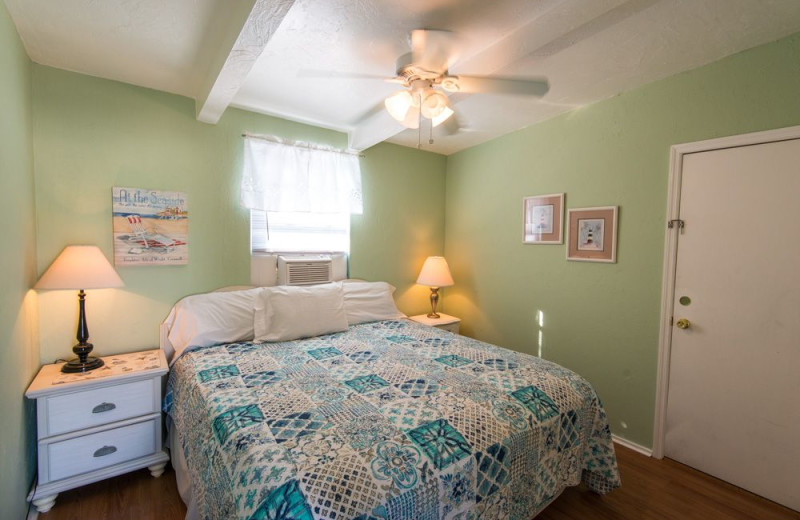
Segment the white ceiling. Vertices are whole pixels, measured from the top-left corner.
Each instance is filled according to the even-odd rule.
[[[428,144],[427,128],[423,127],[422,148],[447,155],[573,109],[800,31],[800,2],[796,0],[169,0],[4,0],[32,60],[42,64],[196,98],[198,119],[215,124],[228,105],[346,132],[353,148],[362,149],[385,140],[417,147],[418,131],[405,129],[382,110],[382,99],[401,87],[375,79],[352,78],[341,75],[394,76],[396,59],[409,51],[408,32],[420,28],[451,30],[458,36],[460,56],[450,73],[477,75],[497,74],[525,78],[549,78],[551,90],[542,100],[492,94],[450,95],[463,130],[449,137],[434,131],[434,144]]]

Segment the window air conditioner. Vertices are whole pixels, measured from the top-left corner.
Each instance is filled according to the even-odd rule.
[[[319,255],[315,257],[303,256],[294,257],[282,255],[278,257],[278,285],[306,285],[324,283],[333,281],[333,263],[330,255]]]

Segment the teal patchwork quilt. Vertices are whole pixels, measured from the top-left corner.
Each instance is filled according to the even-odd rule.
[[[181,436],[199,514],[206,519],[357,520],[530,519],[567,487],[584,482],[590,489],[604,494],[621,485],[606,415],[592,387],[577,374],[550,362],[405,320],[392,320],[353,326],[346,332],[281,343],[238,343],[195,349],[184,354],[171,370],[165,406]]]

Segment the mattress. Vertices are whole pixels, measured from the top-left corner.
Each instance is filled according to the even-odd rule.
[[[192,349],[181,356],[171,370],[164,406],[177,433],[172,442],[187,467],[193,517],[213,519],[337,519],[430,520],[450,518],[488,518],[531,519],[567,487],[583,483],[597,493],[606,493],[621,485],[606,415],[594,390],[582,377],[554,363],[406,320],[390,320],[352,326],[345,332],[280,343],[237,343]]]

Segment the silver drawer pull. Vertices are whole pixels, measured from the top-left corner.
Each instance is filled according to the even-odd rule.
[[[113,403],[107,403],[105,402],[98,405],[93,408],[92,413],[101,413],[105,412],[110,411],[116,408],[116,405]]]
[[[104,456],[109,455],[117,451],[117,448],[114,446],[105,446],[95,451],[93,455],[95,457],[100,457]]]

